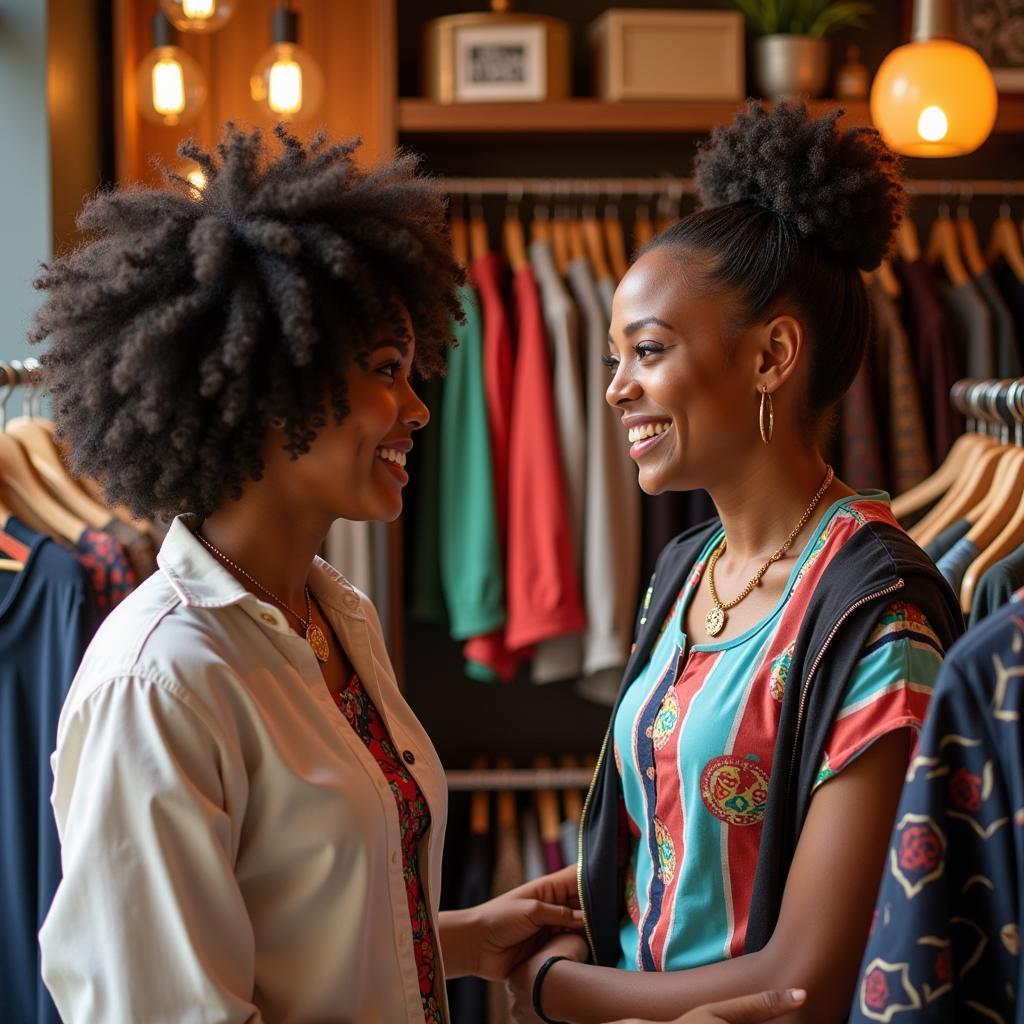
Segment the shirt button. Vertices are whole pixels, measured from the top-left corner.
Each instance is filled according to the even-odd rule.
[[[260,616],[263,621],[271,625],[277,625],[277,620],[272,614],[264,612]]]
[[[407,764],[412,765],[415,763],[416,758],[412,751],[408,750],[405,750],[402,755],[403,759]]]

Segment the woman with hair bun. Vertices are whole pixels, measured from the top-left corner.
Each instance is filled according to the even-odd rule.
[[[558,937],[512,975],[519,1004],[544,1021],[665,1020],[704,1004],[769,988],[806,990],[806,1000],[784,1019],[825,1024],[846,1020],[908,756],[944,652],[964,629],[957,600],[931,563],[895,522],[884,492],[855,492],[836,478],[823,456],[838,404],[859,369],[869,332],[869,305],[861,274],[880,265],[907,204],[898,162],[873,129],[838,129],[839,111],[814,121],[802,106],[751,107],[714,134],[695,167],[703,206],[652,241],[639,255],[615,293],[609,345],[607,401],[621,417],[645,492],[707,488],[719,516],[680,535],[664,548],[637,619],[635,642],[583,817],[579,882],[587,936]]]
[[[334,519],[393,521],[401,511],[406,457],[429,414],[411,387],[412,374],[437,370],[459,313],[460,272],[451,255],[441,196],[406,155],[367,172],[355,164],[356,143],[302,142],[278,128],[279,148],[229,125],[216,158],[187,143],[179,152],[203,166],[209,183],[200,191],[172,175],[169,189],[131,188],[93,196],[78,221],[89,240],[47,266],[36,285],[47,292],[34,335],[52,342],[44,360],[57,426],[76,472],[99,480],[109,500],[142,516],[175,515],[153,575],[108,617],[88,649],[61,714],[55,755],[53,803],[62,847],[63,878],[41,932],[42,974],[63,1020],[73,1024],[143,1024],[160,1021],[434,1024],[447,1020],[444,978],[469,973],[501,979],[554,928],[579,927],[574,878],[564,871],[467,911],[438,913],[447,791],[435,750],[398,690],[374,606],[317,554]]]

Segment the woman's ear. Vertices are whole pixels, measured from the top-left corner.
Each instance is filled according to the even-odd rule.
[[[787,382],[796,370],[805,340],[803,327],[799,320],[788,314],[780,314],[769,321],[759,333],[761,342],[758,357],[758,378],[756,382],[757,388],[767,387],[769,393],[774,393]]]

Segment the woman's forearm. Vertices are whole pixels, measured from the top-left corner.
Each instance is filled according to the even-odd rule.
[[[554,964],[543,981],[540,1003],[546,1017],[575,1024],[593,1024],[630,1017],[651,1020],[669,1020],[704,1004],[772,988],[803,987],[797,967],[791,972],[764,951],[686,971],[670,972],[638,972],[605,968],[565,961]],[[815,1024],[825,1024],[827,1018],[816,1015],[810,999],[807,1005],[783,1020],[794,1022],[815,1020]]]
[[[473,973],[474,959],[474,938],[476,931],[472,921],[472,908],[468,910],[457,910],[441,911],[438,916],[438,942],[443,958],[446,979],[453,979]]]

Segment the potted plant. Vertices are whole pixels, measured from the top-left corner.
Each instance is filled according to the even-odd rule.
[[[756,85],[763,96],[773,99],[821,96],[828,83],[828,43],[825,37],[839,28],[853,26],[862,27],[874,4],[852,0],[730,0],[742,12],[757,38],[754,44],[754,68]]]

